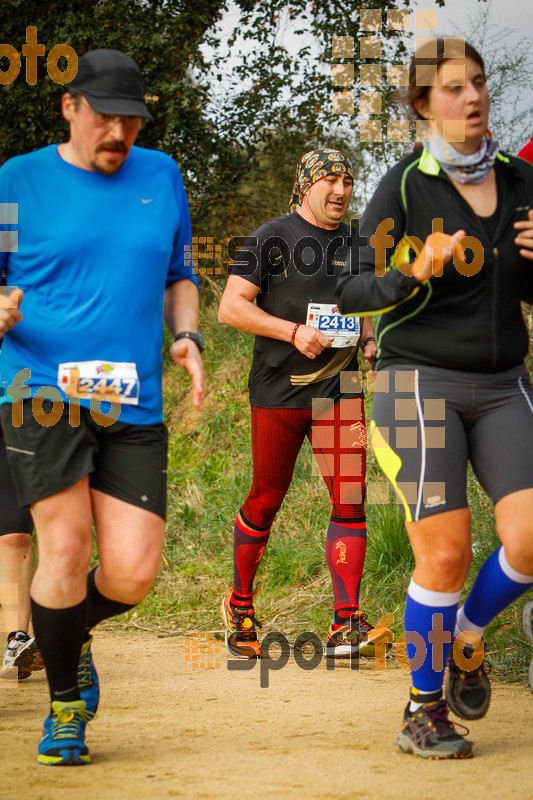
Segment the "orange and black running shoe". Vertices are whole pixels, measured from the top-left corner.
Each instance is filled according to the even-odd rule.
[[[374,628],[367,620],[366,615],[358,611],[354,611],[343,625],[332,624],[328,631],[325,653],[326,657],[347,658],[356,655],[374,656],[375,652],[375,644],[382,643],[391,644],[393,640],[393,635],[389,628],[385,627]]]
[[[261,649],[254,626],[261,628],[261,623],[255,618],[253,607],[239,607],[231,604],[232,590],[222,599],[220,608],[224,620],[226,631],[226,646],[230,654],[238,658],[261,658]]]

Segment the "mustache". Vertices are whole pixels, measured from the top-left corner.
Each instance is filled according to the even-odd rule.
[[[120,141],[111,141],[109,142],[105,142],[98,146],[96,152],[104,150],[114,151],[119,152],[126,153],[126,147],[124,143]]]

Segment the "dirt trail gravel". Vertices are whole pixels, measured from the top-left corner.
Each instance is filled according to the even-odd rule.
[[[48,701],[44,673],[35,673],[19,687],[0,686],[1,800],[137,800],[171,798],[251,800],[258,798],[320,798],[324,800],[355,800],[359,798],[441,800],[448,798],[533,800],[533,697],[527,686],[494,684],[492,705],[487,718],[471,724],[471,737],[475,742],[475,758],[462,761],[428,762],[397,752],[394,745],[408,689],[408,675],[392,661],[383,672],[377,672],[368,659],[359,671],[352,671],[346,662],[327,672],[324,661],[312,671],[302,671],[292,658],[284,669],[270,673],[270,688],[260,688],[259,664],[252,671],[228,672],[226,653],[216,642],[214,653],[199,654],[199,661],[212,667],[194,667],[188,651],[197,652],[196,641],[178,637],[160,638],[154,634],[101,632],[95,638],[94,653],[102,684],[102,698],[98,716],[89,726],[88,739],[93,765],[85,767],[53,768],[36,765],[36,747]]]

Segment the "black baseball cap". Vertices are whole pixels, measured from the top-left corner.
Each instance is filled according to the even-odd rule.
[[[78,61],[78,70],[76,76],[68,85],[68,92],[82,94],[94,110],[104,114],[136,116],[153,119],[144,102],[144,90],[140,68],[133,59],[120,51],[109,49],[97,49],[84,54]]]

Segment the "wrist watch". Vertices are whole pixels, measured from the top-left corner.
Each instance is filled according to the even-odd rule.
[[[192,340],[197,346],[200,352],[203,352],[206,348],[206,342],[205,338],[202,334],[198,332],[188,331],[182,331],[175,335],[174,342],[182,338],[187,338]]]

